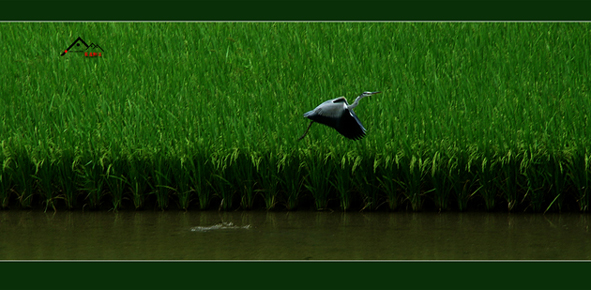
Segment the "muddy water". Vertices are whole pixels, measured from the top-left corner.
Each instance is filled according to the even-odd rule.
[[[589,229],[590,215],[572,214],[442,213],[397,213],[285,212],[150,212],[62,212],[14,211],[0,211],[0,260],[62,260],[130,260],[186,260],[257,260],[261,259],[284,260],[458,260],[537,259],[591,260],[591,236]]]

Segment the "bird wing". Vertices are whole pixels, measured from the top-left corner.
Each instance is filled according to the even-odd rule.
[[[327,102],[335,103],[339,103],[343,102],[348,105],[348,103],[345,97],[338,97],[340,98],[336,98],[328,101]]]
[[[362,138],[365,136],[366,130],[352,109],[347,108],[348,104],[345,97],[339,97],[322,103],[313,110],[305,113],[304,117],[308,118],[315,122],[332,127],[345,137],[350,139],[357,140]]]
[[[352,109],[346,109],[340,120],[339,124],[335,128],[338,132],[347,138],[355,140],[358,140],[362,138],[366,135],[366,130],[363,126],[358,118]]]

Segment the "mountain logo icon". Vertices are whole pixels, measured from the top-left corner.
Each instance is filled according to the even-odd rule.
[[[81,37],[78,37],[69,47],[62,52],[60,56],[64,56],[66,53],[75,52],[81,53],[85,53],[85,56],[97,56],[97,52],[89,52],[88,50],[90,49],[95,51],[99,49],[103,52],[105,51],[98,45],[92,42],[89,46]],[[102,53],[99,53],[98,56],[102,56]]]

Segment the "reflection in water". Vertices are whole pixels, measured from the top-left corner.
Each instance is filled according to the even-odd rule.
[[[261,259],[284,260],[416,260],[488,260],[551,259],[570,260],[591,259],[591,237],[589,233],[589,216],[584,214],[546,214],[468,213],[404,213],[274,212],[249,211],[237,212],[146,212],[73,212],[1,211],[0,216],[0,259],[7,260],[37,259],[128,260],[179,260],[183,259],[198,260],[257,260]]]
[[[251,228],[251,226],[250,225],[238,226],[235,225],[231,222],[223,222],[210,226],[198,226],[191,228],[191,231],[198,232],[218,231],[227,230],[246,230]]]

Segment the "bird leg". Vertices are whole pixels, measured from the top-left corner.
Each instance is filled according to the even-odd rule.
[[[309,130],[311,126],[314,122],[315,121],[311,121],[305,132],[298,140],[299,141],[303,139],[305,137]]]

